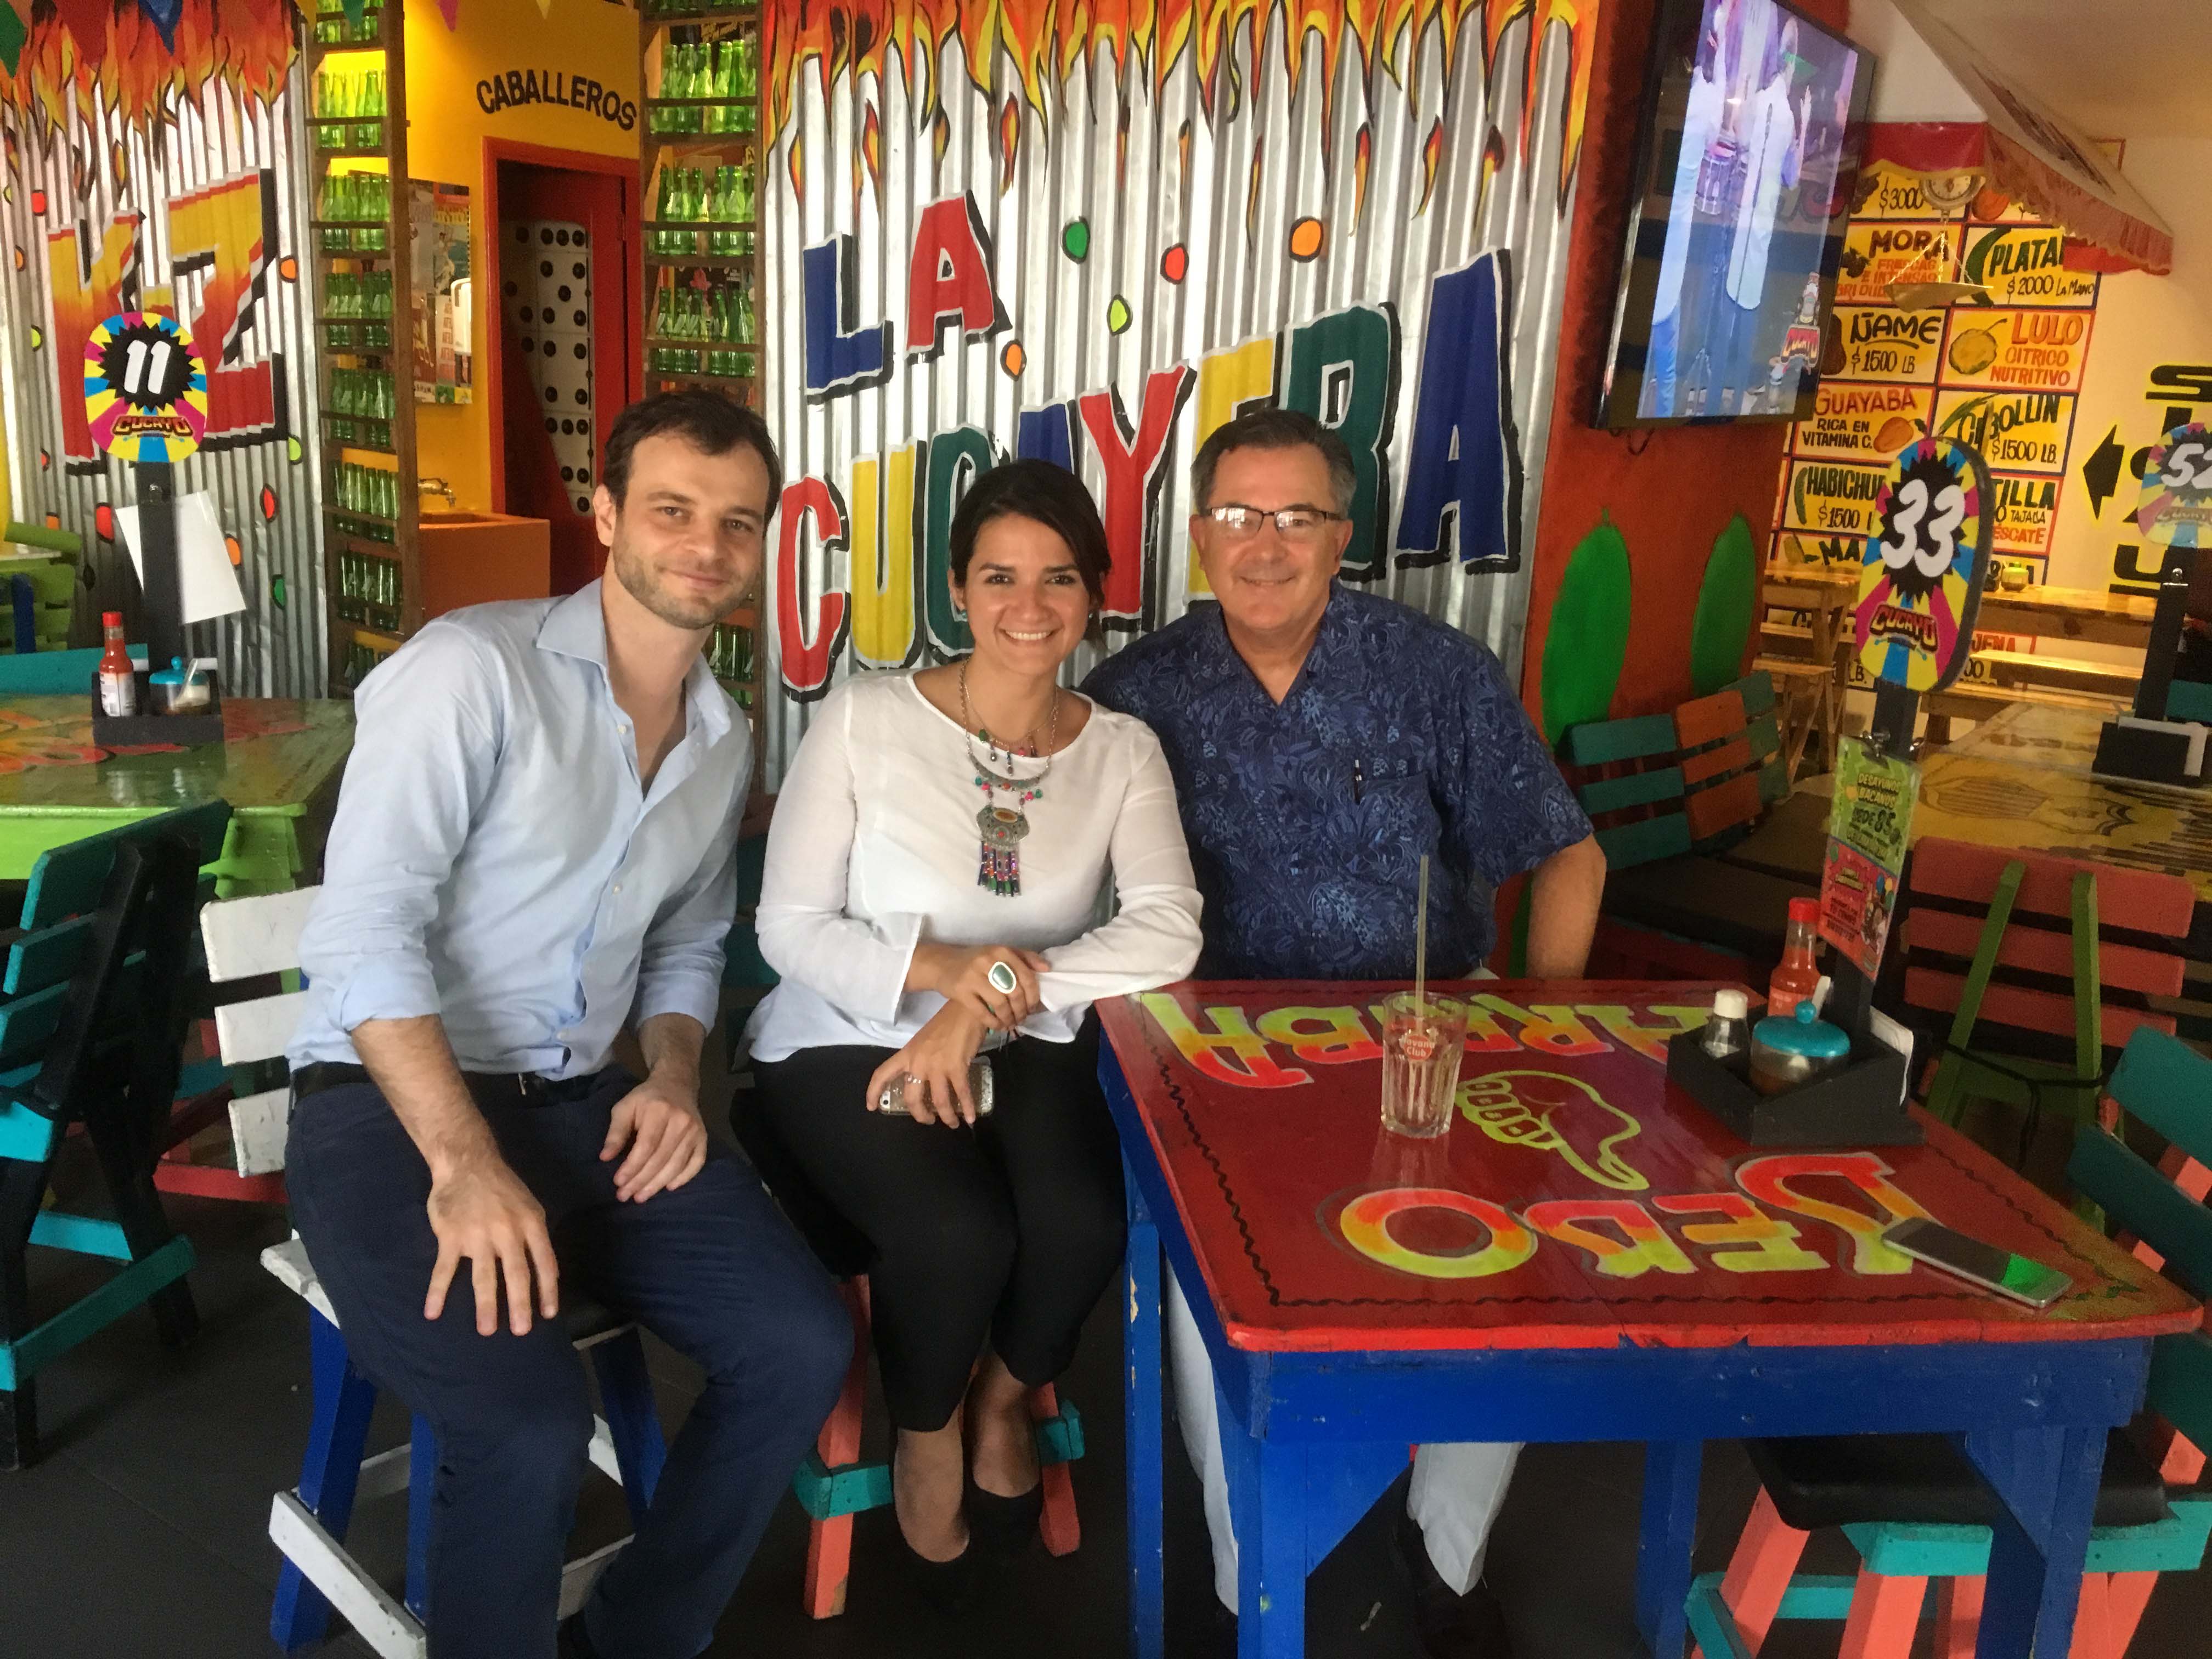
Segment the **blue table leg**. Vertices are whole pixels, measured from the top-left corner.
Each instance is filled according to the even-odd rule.
[[[1224,1408],[1219,1419],[1231,1492],[1232,1524],[1238,1541],[1238,1659],[1302,1659],[1305,1631],[1305,1596],[1308,1561],[1306,1524],[1306,1447],[1246,1437]]]
[[[1132,1659],[1164,1659],[1163,1453],[1164,1449],[1161,1254],[1158,1234],[1133,1174],[1127,1174],[1128,1234],[1126,1262],[1125,1328],[1125,1450],[1127,1511],[1128,1589]]]
[[[1692,1581],[1691,1565],[1695,1531],[1702,1459],[1702,1442],[1650,1442],[1647,1446],[1636,1587],[1637,1624],[1654,1659],[1680,1659],[1687,1633],[1686,1601]]]
[[[2069,1650],[2106,1448],[2105,1430],[2056,1428],[1967,1434],[1963,1449],[2002,1503],[1994,1535],[1976,1654],[1978,1659],[2029,1659],[2030,1653],[2063,1654]]]

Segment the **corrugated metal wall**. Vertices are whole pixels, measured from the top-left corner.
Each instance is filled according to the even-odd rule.
[[[772,41],[767,70],[789,103],[766,169],[766,412],[784,448],[787,476],[829,478],[849,502],[853,464],[965,424],[985,428],[1002,453],[1014,453],[1018,412],[1111,386],[1134,424],[1149,375],[1358,303],[1393,307],[1401,343],[1389,469],[1402,485],[1432,278],[1494,248],[1511,255],[1510,392],[1522,453],[1520,568],[1505,573],[1449,562],[1393,567],[1377,586],[1483,639],[1517,672],[1553,385],[1583,77],[1598,7],[1533,3],[1340,12],[1332,38],[1306,33],[1298,76],[1285,63],[1285,9],[1267,3],[1210,15],[1159,70],[1163,46],[1093,28],[1075,40],[1033,38],[1011,0],[972,29],[973,0],[936,8],[941,34],[894,0],[830,20],[830,40]],[[905,356],[907,264],[923,206],[967,190],[982,217],[1008,330],[921,360]],[[855,236],[858,321],[893,323],[895,362],[887,384],[823,400],[805,395],[801,252],[841,233]],[[1189,593],[1188,471],[1201,417],[1195,395],[1176,419],[1146,576],[1146,613],[1159,623],[1182,615]],[[770,777],[780,776],[811,706],[787,694],[771,671],[765,732]],[[845,552],[823,553],[811,534],[799,586],[810,621],[815,596],[853,585]],[[762,645],[780,668],[774,554]],[[1322,228],[1319,257],[1297,258],[1290,231],[1306,217]],[[820,31],[819,3],[799,10],[769,1],[792,30]],[[1074,453],[1095,494],[1103,480],[1079,425]],[[1063,231],[1081,218],[1090,238],[1084,258],[1070,258]],[[1181,283],[1162,281],[1162,258],[1181,247],[1188,264]],[[1328,8],[1310,1],[1290,14],[1319,31]],[[910,86],[902,46],[933,84]],[[989,63],[971,76],[969,42],[978,38]],[[1025,359],[1012,374],[1001,354],[1012,339]]]
[[[126,120],[94,88],[92,119],[70,100],[60,128],[40,104],[0,104],[8,161],[6,199],[0,203],[0,301],[16,514],[35,523],[51,515],[87,539],[90,609],[117,606],[131,585],[125,548],[98,533],[97,507],[135,500],[134,469],[112,460],[72,462],[66,452],[63,410],[84,344],[58,326],[49,252],[55,234],[74,230],[82,273],[118,215],[139,215],[135,274],[125,278],[124,309],[164,287],[212,370],[222,346],[196,327],[211,286],[234,285],[244,292],[230,367],[271,364],[272,420],[252,429],[219,434],[176,469],[178,491],[211,491],[223,530],[237,542],[245,612],[194,629],[197,649],[221,659],[227,689],[249,696],[318,696],[325,683],[311,298],[302,138],[292,109],[304,91],[296,62],[282,94],[270,105],[212,76],[191,95],[165,93],[161,119]],[[219,248],[177,270],[179,203],[233,180],[239,192],[204,218],[221,230]],[[211,240],[186,217],[186,240]],[[249,258],[257,228],[261,257]]]

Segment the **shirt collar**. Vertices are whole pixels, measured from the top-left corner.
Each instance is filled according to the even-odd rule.
[[[1347,655],[1356,657],[1357,629],[1340,581],[1333,578],[1318,631],[1284,705],[1316,682],[1334,686],[1342,682]],[[1198,636],[1198,673],[1193,677],[1193,692],[1227,680],[1240,678],[1264,697],[1266,694],[1230,640],[1219,603],[1207,605]]]
[[[605,682],[608,657],[607,639],[601,594],[603,580],[596,580],[556,603],[543,622],[536,641],[540,648],[595,665]],[[720,741],[731,729],[730,700],[720,690],[702,655],[694,658],[684,683],[690,732],[697,732],[706,748]]]

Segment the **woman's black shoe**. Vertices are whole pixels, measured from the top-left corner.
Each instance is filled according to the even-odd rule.
[[[970,1474],[967,1479],[965,1501],[973,1540],[996,1557],[1007,1558],[1020,1554],[1039,1529],[1043,1505],[1042,1479],[1026,1492],[1015,1497],[1003,1497],[981,1489]]]
[[[921,1599],[939,1613],[950,1616],[962,1613],[975,1603],[981,1583],[985,1554],[972,1530],[969,1545],[959,1555],[945,1561],[933,1561],[916,1552],[895,1524],[894,1528],[908,1575]]]

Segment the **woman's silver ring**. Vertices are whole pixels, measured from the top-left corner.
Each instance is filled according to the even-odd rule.
[[[991,987],[1003,994],[1012,995],[1017,989],[1018,981],[1014,969],[1002,959],[992,963],[988,974],[988,980]]]

